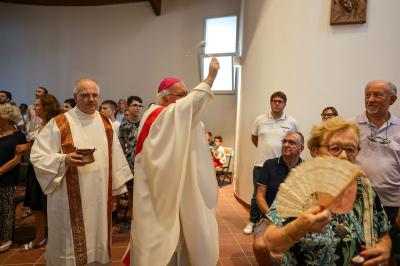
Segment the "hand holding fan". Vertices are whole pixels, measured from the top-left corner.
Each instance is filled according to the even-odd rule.
[[[330,210],[335,213],[345,213],[351,210],[356,196],[357,189],[355,178],[363,173],[357,165],[353,164],[346,160],[342,160],[335,157],[317,157],[303,163],[299,166],[291,170],[290,174],[280,186],[276,199],[277,211],[279,216],[284,217],[297,217],[310,207],[318,205]]]

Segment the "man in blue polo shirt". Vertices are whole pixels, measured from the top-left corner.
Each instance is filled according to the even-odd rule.
[[[288,131],[283,139],[282,138],[281,156],[277,158],[267,160],[263,165],[261,174],[257,181],[257,185],[256,202],[262,217],[254,229],[254,239],[253,248],[256,259],[259,265],[272,265],[271,258],[263,239],[263,235],[267,225],[268,225],[268,221],[265,215],[275,198],[280,185],[287,177],[291,169],[295,167],[302,162],[300,155],[304,148],[304,137],[299,131]]]

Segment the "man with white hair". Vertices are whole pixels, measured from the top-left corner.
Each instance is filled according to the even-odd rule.
[[[125,117],[125,112],[127,103],[125,99],[119,99],[117,103],[117,105],[116,120],[122,123]]]
[[[143,116],[140,124],[135,161],[135,183],[133,197],[133,211],[137,218],[133,223],[133,228],[131,238],[131,262],[135,265],[216,265],[219,253],[218,242],[218,228],[215,215],[218,187],[216,182],[215,173],[207,142],[204,137],[204,129],[201,125],[200,120],[213,96],[211,88],[218,72],[219,66],[217,59],[213,58],[210,64],[208,77],[189,93],[187,88],[183,82],[174,78],[167,78],[162,81],[158,89],[157,104],[152,105]]]
[[[390,106],[394,104],[397,99],[397,87],[391,82],[383,80],[376,80],[368,83],[365,88],[364,102],[365,104],[365,112],[357,116],[354,120],[360,128],[360,150],[356,161],[362,168],[370,179],[381,200],[383,206],[392,226],[389,233],[392,241],[392,255],[397,256],[397,262],[400,263],[400,249],[399,228],[396,224],[396,218],[399,214],[400,202],[400,118],[389,112]]]
[[[112,195],[120,194],[126,191],[125,183],[133,177],[115,133],[109,120],[97,111],[100,89],[94,80],[86,79],[76,81],[73,93],[77,103],[76,107],[50,120],[37,137],[32,148],[30,159],[34,166],[37,178],[44,192],[47,196],[48,228],[48,242],[46,256],[46,265],[98,265],[110,263],[111,223],[111,203]],[[85,155],[76,149],[94,150],[92,159],[90,155]]]

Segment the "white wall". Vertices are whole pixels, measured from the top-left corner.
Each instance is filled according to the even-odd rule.
[[[112,99],[125,98],[130,95],[142,96],[146,105],[154,100],[154,96],[159,83],[163,77],[174,76],[182,78],[189,87],[196,85],[200,80],[196,51],[192,50],[193,46],[204,39],[203,25],[205,18],[209,17],[239,14],[240,8],[240,0],[169,0],[163,2],[161,17],[156,17],[147,2],[108,6],[86,7],[43,7],[0,3],[0,89],[12,91],[14,100],[18,103],[33,101],[33,89],[37,86],[45,86],[62,101],[66,98],[70,98],[74,80],[83,77],[91,77],[98,81],[102,89],[101,93],[102,99]],[[208,130],[223,136],[227,146],[234,146],[234,136],[236,99],[234,95],[218,95],[204,120]]]
[[[236,192],[244,201],[249,202],[252,194],[252,165],[255,149],[250,140],[252,122],[258,114],[269,111],[269,97],[272,92],[279,89],[287,93],[288,99],[286,112],[298,119],[302,131],[307,137],[312,125],[319,122],[322,108],[329,105],[335,106],[342,117],[347,118],[355,116],[363,111],[363,88],[368,81],[375,79],[389,79],[400,87],[400,53],[398,47],[400,40],[400,17],[397,12],[400,8],[400,0],[368,0],[367,23],[359,25],[329,26],[330,1],[304,0],[300,1],[286,0],[246,0],[244,28],[244,49],[242,87],[238,110],[238,155],[236,177]],[[400,115],[399,101],[392,108],[393,113]],[[302,157],[309,157],[309,153],[305,150]]]

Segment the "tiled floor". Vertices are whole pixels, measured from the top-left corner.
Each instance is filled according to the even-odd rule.
[[[248,209],[244,207],[235,199],[232,189],[232,185],[228,185],[220,189],[219,194],[217,213],[217,218],[219,226],[219,233],[220,255],[218,265],[225,266],[231,265],[244,266],[257,265],[253,253],[252,248],[253,236],[246,236],[241,232],[247,222],[248,216]],[[32,226],[33,220],[32,216],[24,219],[20,219],[22,204],[19,204],[17,209],[16,232],[16,242],[10,250],[4,253],[0,253],[0,265],[8,266],[23,265],[27,266],[38,265],[44,265],[44,256],[45,248],[42,248],[24,252],[21,245],[27,242],[33,238],[34,230]],[[129,242],[129,238],[128,234],[120,234],[115,229],[113,234],[112,257],[112,265],[122,265],[121,260],[125,250]]]
[[[249,209],[241,205],[236,199],[233,194],[232,185],[229,185],[219,189],[219,195],[217,211],[217,219],[219,227],[219,238],[220,252],[219,265],[225,266],[232,265],[238,266],[251,265],[257,265],[254,256],[252,248],[253,239],[253,235],[248,236],[243,234],[242,231],[248,221],[249,213]]]

